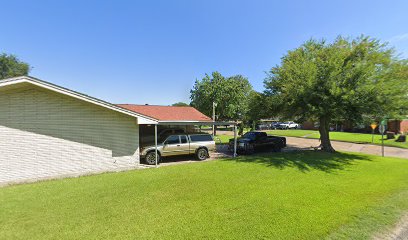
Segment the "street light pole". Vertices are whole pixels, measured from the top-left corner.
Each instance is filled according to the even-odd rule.
[[[234,125],[234,147],[233,152],[234,150],[233,155],[234,159],[237,155],[237,127],[235,123]]]
[[[386,128],[385,124],[386,124],[385,120],[382,120],[380,126],[379,125],[379,130],[381,134],[382,137],[381,138],[382,142],[381,146],[382,150],[381,153],[382,151],[382,157],[384,157],[384,134],[386,130]]]
[[[158,151],[157,136],[157,124],[153,125],[155,126],[154,131],[155,129],[155,165],[157,169],[158,166]]]
[[[382,133],[382,157],[384,157],[384,133]]]
[[[213,107],[212,105],[213,108],[213,112],[212,117],[214,123],[213,124],[213,130],[212,128],[213,132],[213,136],[215,136],[215,124],[214,124],[216,120],[215,117],[216,117],[215,112],[215,107],[218,105],[214,102],[212,103]]]

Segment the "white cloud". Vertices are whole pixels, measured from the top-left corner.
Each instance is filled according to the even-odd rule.
[[[405,34],[396,35],[392,37],[389,40],[388,38],[388,42],[392,43],[396,43],[406,41],[408,41],[408,33],[403,33]]]
[[[396,35],[386,40],[389,44],[390,42],[390,46],[395,47],[398,57],[404,59],[408,59],[408,33],[406,33],[402,34]]]

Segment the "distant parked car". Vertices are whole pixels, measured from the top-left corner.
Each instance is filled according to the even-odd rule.
[[[282,129],[297,129],[299,128],[299,124],[296,123],[292,121],[288,121],[288,122],[281,123],[279,128]]]
[[[269,130],[270,129],[270,125],[268,124],[258,124],[256,129],[259,130]]]
[[[158,161],[160,161],[161,157],[170,156],[195,154],[198,160],[204,160],[209,157],[209,152],[215,151],[215,143],[212,136],[210,134],[198,133],[193,134],[174,134],[161,138],[157,146],[158,154]],[[155,146],[153,145],[142,148],[141,153],[141,158],[145,160],[146,163],[151,165],[155,164],[156,161]]]
[[[271,129],[280,129],[280,124],[281,126],[282,122],[273,122],[275,123],[271,123]]]

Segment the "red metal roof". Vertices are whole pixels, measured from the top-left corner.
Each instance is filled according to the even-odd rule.
[[[151,117],[160,121],[204,121],[208,122],[213,120],[212,119],[203,114],[193,107],[187,106],[168,106],[146,105],[124,104],[117,104],[117,106],[124,108],[137,113]]]

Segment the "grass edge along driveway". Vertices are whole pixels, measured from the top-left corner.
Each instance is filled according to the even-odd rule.
[[[396,222],[402,212],[408,209],[408,160],[351,153],[330,153],[312,152],[277,153],[171,166],[154,169],[139,170],[51,181],[0,188],[0,239],[99,239],[103,238],[124,239],[179,239],[183,238],[200,239],[313,239],[320,238],[339,239],[360,239],[369,238],[377,231]]]
[[[373,144],[377,145],[381,145],[381,135],[375,134],[374,137],[374,143],[372,143],[372,134],[355,133],[343,132],[333,132],[333,130],[330,134],[330,139],[334,141],[340,141],[356,143]],[[271,135],[282,136],[293,137],[297,137],[317,139],[320,137],[319,132],[314,130],[268,130],[267,133]],[[404,142],[395,142],[395,139],[390,139],[388,140],[384,139],[384,145],[393,147],[404,148],[408,149],[408,142],[402,143]]]

